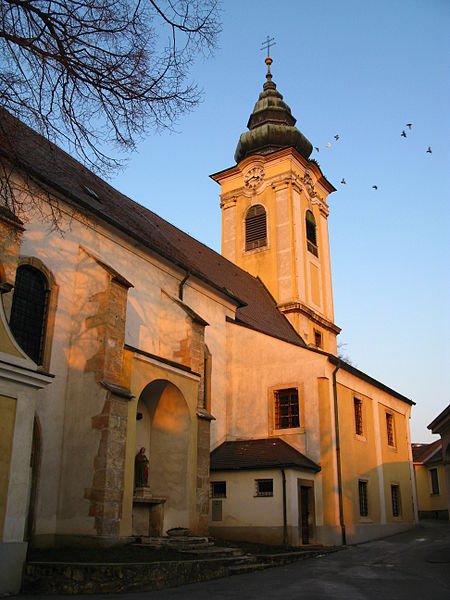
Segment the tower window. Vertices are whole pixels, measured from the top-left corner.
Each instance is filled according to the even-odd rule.
[[[298,390],[294,388],[275,391],[275,429],[282,429],[295,428],[300,427]]]
[[[318,348],[322,348],[322,333],[318,330],[314,330],[314,345]]]
[[[10,321],[10,328],[18,343],[28,356],[39,365],[43,363],[43,353],[47,320],[49,288],[46,278],[41,271],[29,265],[22,265],[17,269]]]
[[[306,227],[307,247],[308,251],[318,257],[317,237],[316,228],[316,221],[312,211],[308,210],[306,213]]]
[[[261,205],[256,205],[251,207],[247,213],[245,220],[245,249],[248,251],[257,248],[263,247],[267,245],[267,220],[265,208]]]

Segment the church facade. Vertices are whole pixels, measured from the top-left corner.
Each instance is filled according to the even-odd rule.
[[[335,190],[309,155],[312,146],[295,126],[295,120],[272,79],[269,62],[266,83],[236,150],[236,165],[212,176],[221,187],[222,256],[123,195],[3,110],[1,114],[2,160],[13,165],[10,180],[29,209],[24,224],[4,206],[0,212],[2,239],[0,271],[3,308],[0,356],[0,413],[4,443],[0,466],[0,554],[20,566],[28,543],[44,546],[93,542],[118,543],[137,537],[161,535],[171,528],[185,527],[198,534],[293,545],[355,543],[411,527],[416,520],[409,429],[412,401],[338,358],[335,339],[340,330],[334,320],[327,222],[327,195]],[[32,375],[26,392],[4,370],[16,360]],[[62,234],[48,226],[56,212]],[[136,459],[139,455],[148,461],[136,476]],[[18,583],[1,583],[6,592]]]

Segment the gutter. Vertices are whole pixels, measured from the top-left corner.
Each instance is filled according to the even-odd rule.
[[[346,532],[344,518],[343,500],[342,481],[341,459],[340,450],[339,422],[338,407],[337,381],[336,378],[338,370],[341,368],[341,362],[339,358],[337,358],[336,367],[333,372],[332,376],[333,386],[334,412],[336,448],[336,461],[337,467],[338,489],[339,513],[339,519],[340,523],[342,544],[346,546]]]
[[[191,274],[192,273],[188,270],[183,278],[180,283],[179,286],[178,294],[179,300],[183,301],[183,288]]]
[[[286,477],[284,468],[281,469],[282,479],[282,490],[283,512],[283,544],[287,549],[288,545],[287,519],[287,509],[286,486]]]

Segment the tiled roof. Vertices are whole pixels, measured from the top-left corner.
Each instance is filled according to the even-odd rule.
[[[280,438],[270,438],[266,439],[224,442],[211,453],[211,458],[210,467],[211,471],[230,470],[236,470],[290,467],[317,472],[320,471],[321,467]]]
[[[449,427],[450,415],[450,404],[426,427],[434,433],[438,433],[444,430]]]
[[[413,463],[422,463],[433,462],[438,461],[442,459],[442,440],[438,438],[435,442],[426,444],[413,443],[412,447]]]
[[[4,110],[0,108],[0,151],[5,157],[10,158],[35,180],[87,212],[92,214],[138,241],[144,246],[166,258],[236,301],[238,305],[237,320],[250,327],[272,336],[298,345],[305,346],[303,341],[286,318],[276,307],[275,301],[260,281],[203,244],[169,223],[151,211],[122,194],[66,153]]]

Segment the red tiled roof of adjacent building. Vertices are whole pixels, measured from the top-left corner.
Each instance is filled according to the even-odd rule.
[[[320,466],[280,438],[266,438],[254,440],[228,441],[223,443],[211,452],[210,471],[259,469],[272,468],[295,468],[317,472],[321,470]]]
[[[122,194],[65,152],[4,110],[0,108],[0,153],[7,159],[19,165],[21,169],[44,188],[75,205],[81,210],[91,214],[136,240],[145,247],[172,262],[195,277],[205,282],[230,298],[237,305],[236,320],[249,327],[269,335],[300,346],[306,345],[284,315],[277,309],[275,301],[259,279],[249,274],[208,247],[172,225],[151,211]]]
[[[442,459],[442,441],[443,440],[439,439],[434,442],[425,444],[415,443],[412,444],[413,463],[422,463],[433,462],[438,461]]]

